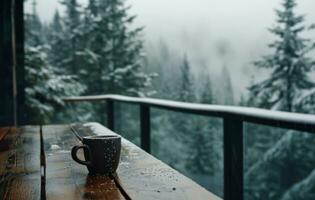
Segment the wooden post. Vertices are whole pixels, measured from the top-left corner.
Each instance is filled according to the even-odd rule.
[[[14,10],[15,10],[14,16],[15,32],[15,51],[16,57],[15,55],[16,63],[15,61],[16,68],[15,66],[16,80],[16,106],[17,118],[17,122],[18,126],[28,124],[28,120],[27,122],[28,116],[26,115],[25,108],[25,78],[24,55],[24,1],[22,0],[15,0],[15,6]]]
[[[243,123],[241,119],[237,119],[230,117],[225,117],[224,120],[224,200],[243,200],[243,158]]]
[[[0,8],[0,19],[1,23],[0,30],[0,92],[1,96],[0,101],[0,126],[11,126],[15,124],[14,117],[14,109],[13,86],[13,57],[12,52],[13,54],[12,37],[12,10],[11,8],[12,4],[12,0],[2,0]]]
[[[107,107],[107,126],[110,130],[114,131],[115,127],[114,120],[115,115],[114,117],[114,104],[113,100],[108,100],[106,101]]]
[[[1,96],[0,101],[0,126],[19,125],[25,124],[24,99],[24,35],[23,0],[2,0],[0,8],[0,19],[1,23],[0,30],[0,92]]]
[[[141,141],[141,148],[147,152],[148,153],[150,153],[151,149],[150,145],[151,141],[150,132],[150,107],[147,105],[140,105],[140,121],[141,135],[140,133]]]

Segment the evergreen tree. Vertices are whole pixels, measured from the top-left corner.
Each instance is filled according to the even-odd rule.
[[[304,20],[303,16],[295,14],[294,10],[297,4],[296,4],[295,0],[283,0],[283,10],[276,10],[278,24],[269,30],[272,33],[279,38],[268,46],[274,51],[274,53],[263,57],[263,59],[255,62],[256,67],[272,69],[271,76],[267,79],[251,86],[249,89],[257,101],[259,107],[281,110],[292,112],[296,112],[300,111],[298,106],[300,102],[296,100],[305,92],[315,87],[314,83],[309,79],[309,73],[315,65],[315,62],[306,55],[315,48],[309,40],[302,37],[301,34],[306,28],[303,24]]]
[[[61,41],[63,41],[64,29],[61,17],[58,10],[56,10],[54,15],[52,23],[51,23],[49,28],[50,30],[49,37],[48,35],[49,41],[51,48],[49,52],[49,59],[53,66],[54,67],[60,70],[61,70],[62,68],[65,73],[66,71],[63,65],[62,67],[60,60],[64,57],[65,50],[64,52],[63,47]]]
[[[202,93],[201,92],[201,97],[200,102],[203,103],[207,104],[211,104],[215,103],[215,99],[214,99],[212,86],[210,77],[208,75],[205,79],[205,81]]]
[[[213,175],[219,170],[220,162],[222,159],[220,154],[220,150],[222,147],[222,138],[220,138],[219,125],[220,125],[217,119],[209,118],[207,117],[195,116],[191,119],[190,117],[191,124],[192,126],[189,131],[190,138],[186,144],[188,151],[188,156],[186,164],[187,169],[191,172],[196,174]],[[205,79],[204,84],[203,90],[201,94],[200,103],[213,104],[214,101],[212,91],[211,81],[208,75]]]
[[[294,200],[298,199],[309,200],[313,200],[315,196],[315,168],[310,174],[309,176],[308,176],[302,181],[292,186],[290,190],[289,190],[282,196],[281,200]]]
[[[99,1],[97,5],[95,1],[89,1],[89,5],[87,9],[89,14],[89,22],[86,34],[88,35],[87,43],[84,50],[87,60],[92,62],[88,63],[88,64],[84,74],[85,80],[90,80],[94,84],[88,84],[88,93],[93,94],[100,94],[109,93],[122,94],[136,96],[143,96],[142,89],[150,85],[151,76],[148,75],[142,72],[143,52],[143,42],[141,38],[142,27],[138,28],[131,28],[136,16],[128,14],[129,7],[125,7],[125,0],[114,0],[112,1]]]
[[[173,139],[181,145],[176,145],[177,149],[173,149],[177,152],[181,152],[183,157],[188,157],[189,150],[193,145],[194,141],[192,141],[193,136],[192,135],[193,126],[194,122],[191,119],[192,116],[186,114],[178,113],[170,113],[169,119],[172,123],[173,130],[174,134],[172,134]],[[193,89],[193,82],[190,69],[190,65],[188,59],[186,55],[182,59],[181,64],[179,68],[177,68],[179,76],[179,80],[177,81],[176,94],[176,100],[183,102],[192,102],[196,101],[195,96]],[[185,162],[184,162],[179,166],[175,163],[171,163],[170,165],[179,169],[183,172],[190,172],[189,167],[187,164],[187,158],[185,158]],[[174,82],[174,77],[173,80]]]
[[[314,98],[314,83],[310,80],[309,76],[315,63],[307,56],[314,47],[311,41],[300,36],[306,28],[303,24],[305,18],[295,14],[295,10],[296,4],[295,0],[283,0],[283,10],[276,10],[278,24],[269,30],[279,38],[268,46],[275,51],[273,54],[265,56],[262,60],[255,62],[255,66],[271,69],[271,74],[269,78],[261,82],[254,84],[249,88],[250,92],[250,104],[265,108],[281,110],[292,112],[311,112],[304,108],[309,108],[310,99]],[[245,195],[250,199],[285,199],[289,199],[289,194],[297,195],[295,186],[300,186],[306,182],[309,183],[307,187],[313,187],[314,183],[310,182],[314,165],[314,159],[312,158],[315,152],[314,143],[314,138],[307,134],[296,133],[293,131],[286,132],[277,130],[279,134],[275,134],[275,130],[270,131],[269,140],[265,137],[252,137],[256,140],[249,146],[256,150],[259,149],[265,149],[264,155],[259,157],[255,163],[246,170],[245,179],[247,181]],[[255,135],[262,135],[266,133],[256,128]]]
[[[230,75],[229,70],[225,67],[227,66],[223,66],[222,72],[221,73],[222,91],[224,92],[223,95],[223,101],[222,103],[226,105],[233,105],[234,103],[234,96],[232,84]]]
[[[85,95],[105,94],[105,91],[101,89],[104,84],[104,76],[102,72],[101,62],[100,58],[102,49],[106,47],[106,38],[104,37],[105,33],[104,27],[106,27],[106,24],[102,23],[98,13],[99,11],[99,5],[98,0],[89,0],[87,5],[80,14],[79,19],[81,23],[76,25],[76,30],[74,35],[77,37],[77,48],[71,51],[75,51],[76,58],[79,62],[79,67],[76,72],[80,78],[84,83],[87,87]],[[78,5],[75,7],[83,7]],[[72,20],[68,20],[70,24]],[[99,108],[104,110],[103,105],[102,108]]]
[[[312,178],[310,182],[309,178],[313,176],[312,173],[314,169],[315,162],[313,158],[315,151],[314,146],[315,138],[310,134],[292,131],[283,131],[278,134],[282,138],[269,138],[276,141],[265,153],[258,158],[256,162],[246,169],[245,178],[245,196],[249,199],[280,199],[281,196],[286,196],[286,194],[297,193],[295,186],[302,185],[306,188],[300,191],[306,191],[311,189],[315,184]],[[313,196],[305,199],[314,199],[314,193],[298,194],[302,196]],[[258,134],[262,134],[265,132],[258,132]],[[251,154],[256,151],[252,149]]]
[[[245,94],[241,94],[241,95],[238,105],[241,106],[245,106],[243,107],[249,106],[249,104],[247,98],[243,95]]]
[[[54,33],[58,33],[62,31],[62,29],[61,18],[58,10],[55,11],[55,12],[51,26],[51,30],[52,29]]]
[[[133,28],[134,21],[137,17],[133,15],[129,15],[129,7],[126,7],[125,0],[102,1],[90,0],[87,6],[84,10],[83,22],[78,29],[79,35],[83,39],[78,52],[80,56],[80,62],[81,66],[79,72],[81,78],[87,86],[86,95],[99,94],[106,94],[110,93],[134,96],[144,96],[151,92],[143,89],[149,88],[152,76],[143,72],[143,61],[144,59],[142,35],[142,27]],[[122,112],[121,105],[117,104],[116,110],[117,112],[116,127],[117,131],[128,134],[128,136],[135,138],[133,133],[137,131],[134,120],[122,121],[123,118],[133,119],[133,116],[137,114],[127,106],[127,111]],[[105,105],[94,105],[95,112],[99,117],[98,121],[105,121],[104,116],[99,114],[105,111]],[[131,131],[130,127],[134,127]]]
[[[190,69],[190,65],[187,57],[185,53],[183,60],[180,70],[181,70],[180,85],[179,91],[178,98],[179,101],[188,102],[194,102],[196,98],[193,90],[193,83]]]
[[[81,14],[79,10],[79,5],[76,0],[64,0],[61,2],[65,7],[65,17],[63,17],[61,22],[64,26],[60,33],[56,32],[59,30],[53,30],[58,36],[54,42],[53,51],[59,51],[59,53],[53,55],[57,58],[55,58],[55,63],[52,64],[58,68],[63,69],[66,74],[75,75],[79,75],[79,71],[81,67],[81,60],[79,55],[83,46],[82,42],[85,42],[81,40],[82,34],[80,29],[81,19]],[[57,16],[55,16],[55,20],[59,20]],[[54,21],[54,24],[60,22]]]
[[[36,46],[43,43],[43,37],[44,39],[42,32],[42,24],[38,16],[36,8],[37,4],[36,0],[33,0],[32,3],[32,9],[31,13],[26,13],[25,16],[25,25],[26,27],[25,32],[25,36],[27,40],[27,44],[32,46]]]
[[[26,104],[26,110],[29,117],[29,123],[47,123],[53,117],[55,109],[63,105],[62,97],[66,95],[76,95],[81,92],[84,88],[82,85],[78,84],[74,81],[72,76],[62,75],[58,75],[58,72],[49,64],[47,53],[50,47],[45,43],[42,30],[42,26],[36,11],[36,1],[34,0],[32,13],[26,15],[25,24],[25,40],[26,38],[25,47],[25,82]]]
[[[89,0],[87,8],[89,15],[94,16],[98,16],[98,5],[99,7],[98,2],[97,0]]]
[[[169,46],[164,39],[160,39],[156,45],[149,43],[146,47],[147,56],[146,57],[146,64],[148,72],[155,74],[156,77],[152,80],[152,86],[156,92],[153,96],[158,98],[174,100],[178,99],[177,89],[178,91],[178,82],[180,74],[178,71],[179,65],[180,67],[182,63],[182,59],[177,57],[176,51],[172,51]]]

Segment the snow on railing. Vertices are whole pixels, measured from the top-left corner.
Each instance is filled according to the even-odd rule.
[[[150,115],[150,108],[152,107],[169,110],[207,116],[218,117],[223,119],[224,166],[224,200],[243,200],[244,190],[243,149],[243,126],[244,122],[248,122],[301,131],[306,131],[311,133],[315,133],[315,115],[293,113],[245,107],[214,105],[178,102],[169,100],[139,97],[132,97],[108,94],[108,95],[69,97],[63,99],[67,102],[94,101],[106,101],[107,109],[107,127],[114,131],[114,102],[122,102],[140,105],[140,133],[141,147],[146,151],[150,153],[150,145],[151,137],[150,132],[151,128]]]
[[[164,108],[170,110],[176,110],[182,112],[192,113],[202,115],[220,117],[232,117],[232,116],[240,118],[244,121],[280,127],[285,128],[293,129],[303,131],[308,131],[313,132],[315,129],[315,115],[294,113],[270,110],[255,108],[235,106],[211,105],[207,104],[189,103],[161,99],[138,97],[133,97],[118,95],[98,95],[94,96],[90,96],[68,97],[63,99],[67,102],[92,101],[109,100],[142,105],[146,105],[150,107]]]

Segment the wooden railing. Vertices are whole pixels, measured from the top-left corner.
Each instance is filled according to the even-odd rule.
[[[65,102],[96,101],[106,101],[107,107],[107,127],[114,131],[114,102],[122,102],[140,105],[140,129],[141,147],[150,154],[150,109],[151,107],[205,116],[218,117],[223,119],[223,126],[224,161],[224,200],[243,200],[243,187],[244,183],[243,178],[243,123],[248,122],[276,127],[308,132],[315,133],[315,116],[313,115],[292,113],[244,107],[212,105],[191,103],[186,103],[159,99],[130,97],[118,95],[100,95],[96,96],[92,96],[72,97],[64,98]]]

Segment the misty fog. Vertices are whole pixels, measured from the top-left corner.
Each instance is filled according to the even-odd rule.
[[[251,80],[257,81],[261,79],[260,75],[266,72],[254,73],[254,66],[250,63],[268,52],[267,44],[275,38],[268,32],[268,28],[275,22],[275,16],[274,9],[279,8],[281,0],[240,0],[236,1],[222,0],[129,0],[128,4],[132,6],[130,12],[137,15],[136,26],[140,25],[145,27],[144,33],[147,49],[163,40],[167,43],[170,50],[182,54],[187,53],[193,70],[197,73],[204,69],[210,74],[218,74],[224,65],[228,68],[231,74],[232,81],[236,98],[240,97],[240,94],[246,92],[246,88]],[[41,18],[45,23],[50,21],[56,9],[63,11],[57,0],[40,0],[37,5],[38,12]],[[315,23],[315,13],[311,11],[315,8],[315,0],[298,0],[298,13],[306,14],[306,24]],[[26,6],[26,12],[30,9],[29,2]],[[315,34],[307,36],[315,39]]]

